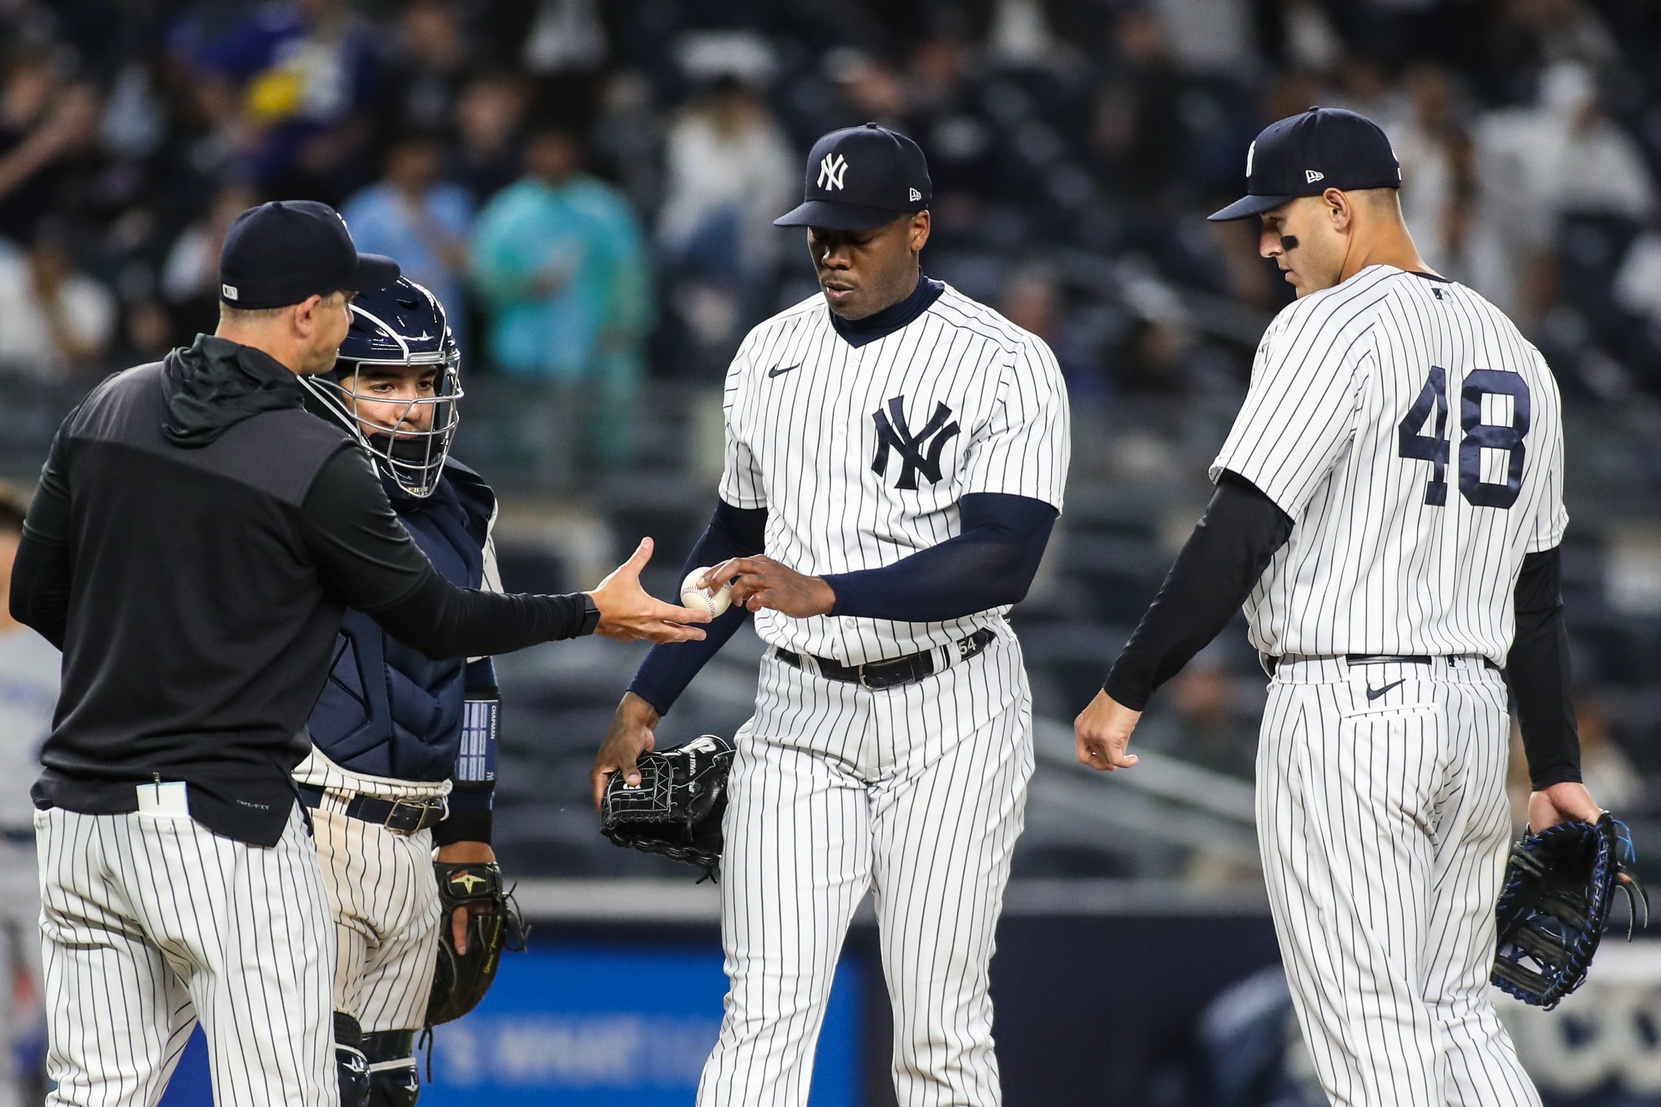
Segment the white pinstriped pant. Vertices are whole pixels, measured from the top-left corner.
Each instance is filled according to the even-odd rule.
[[[894,1015],[893,1078],[901,1107],[996,1107],[1001,1095],[991,1032],[988,967],[1013,848],[1023,824],[1026,787],[1032,771],[1030,699],[1018,647],[1007,630],[984,653],[913,685],[876,692],[806,674],[770,658],[763,663],[756,715],[738,733],[721,867],[725,964],[730,983],[720,1035],[699,1082],[697,1107],[799,1107],[807,1102],[814,1049],[846,930],[867,888],[874,888],[885,976]]]
[[[1338,658],[1283,662],[1271,682],[1258,759],[1257,822],[1269,897],[1295,1007],[1321,1083],[1335,1107],[1538,1107],[1539,1098],[1493,1008],[1489,980],[1496,942],[1494,913],[1510,830],[1505,790],[1509,728],[1505,683],[1480,660],[1435,658],[1430,665],[1394,662],[1351,665]]]
[[[331,794],[313,814],[318,855],[333,911],[337,951],[334,972],[335,1009],[355,1016],[365,1033],[421,1028],[428,1005],[436,966],[441,907],[432,859],[431,829],[406,836],[329,809],[342,803]]]
[[[44,971],[49,1023],[48,1077],[57,1082],[48,1107],[152,1107],[159,1100],[198,1017],[207,1036],[214,1101],[222,1107],[339,1107],[333,1051],[330,982],[335,950],[328,904],[311,842],[296,806],[277,846],[262,849],[216,835],[188,817],[150,814],[88,815],[55,808],[35,813],[41,876]]]

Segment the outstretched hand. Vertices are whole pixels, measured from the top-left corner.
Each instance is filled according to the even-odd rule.
[[[1140,760],[1136,755],[1128,753],[1128,743],[1142,713],[1123,706],[1104,691],[1099,693],[1075,720],[1076,756],[1081,763],[1101,771],[1112,771],[1133,766]]]
[[[659,643],[703,640],[705,631],[689,624],[708,623],[711,617],[708,611],[700,611],[659,601],[645,592],[640,583],[640,573],[649,560],[654,547],[653,540],[648,537],[643,539],[632,556],[603,580],[590,594],[601,615],[594,633],[623,641],[644,639]]]

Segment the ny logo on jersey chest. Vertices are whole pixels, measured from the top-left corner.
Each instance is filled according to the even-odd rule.
[[[940,401],[927,424],[914,434],[910,430],[903,410],[905,398],[903,394],[886,401],[887,412],[880,407],[871,414],[877,433],[877,449],[871,467],[878,476],[886,476],[891,451],[898,454],[903,464],[895,489],[916,490],[919,472],[933,485],[942,479],[940,459],[947,443],[960,433],[959,423],[952,421],[953,411]]]

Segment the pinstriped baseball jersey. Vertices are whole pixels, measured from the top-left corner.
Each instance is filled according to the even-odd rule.
[[[1542,357],[1495,307],[1461,284],[1376,264],[1331,288],[1303,297],[1279,313],[1259,345],[1246,402],[1210,472],[1214,480],[1226,468],[1253,482],[1295,521],[1290,540],[1275,556],[1245,605],[1254,646],[1274,655],[1483,655],[1503,664],[1515,632],[1512,596],[1524,555],[1558,546],[1568,521],[1562,500],[1563,443],[1558,389]]]
[[[744,340],[727,375],[724,399],[727,453],[719,495],[735,508],[768,508],[766,554],[800,572],[815,575],[879,568],[961,533],[958,498],[971,493],[1002,493],[1039,499],[1061,508],[1069,455],[1067,396],[1057,362],[1045,342],[949,287],[919,317],[893,333],[856,348],[836,334],[822,296],[817,294],[756,327]],[[756,613],[757,631],[770,645],[856,664],[943,646],[1003,619],[1005,607],[942,623],[912,623],[830,616],[794,620],[769,609]]]

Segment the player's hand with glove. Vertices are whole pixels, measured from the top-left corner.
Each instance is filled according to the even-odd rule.
[[[704,878],[717,879],[724,843],[722,823],[727,804],[727,782],[735,752],[733,744],[723,737],[706,734],[664,753],[648,752],[639,756],[637,770],[640,782],[634,785],[614,775],[608,779],[600,806],[601,833],[615,844],[691,864],[704,871]]]
[[[654,730],[661,718],[656,710],[643,699],[632,692],[625,692],[604,737],[590,776],[596,811],[600,810],[604,793],[611,775],[620,772],[627,784],[637,786],[642,781],[637,762],[640,754],[654,749]]]
[[[502,951],[522,951],[528,931],[507,889],[488,843],[469,842],[441,848],[433,864],[446,925],[442,927],[437,945],[437,963],[423,1025],[430,1027],[458,1019],[475,1008],[490,988],[499,968]]]
[[[489,843],[464,841],[441,846],[437,849],[435,859],[440,865],[496,864],[496,857]],[[467,952],[467,937],[471,915],[487,914],[491,908],[489,902],[477,901],[454,908],[449,923],[452,939],[458,953],[463,954]]]
[[[1564,781],[1530,794],[1528,806],[1528,826],[1535,833],[1569,820],[1581,820],[1595,824],[1604,812],[1581,782]]]
[[[1134,766],[1140,759],[1127,751],[1130,737],[1142,713],[1124,706],[1103,691],[1098,693],[1087,707],[1075,718],[1076,756],[1081,763],[1100,771],[1113,771]]]
[[[661,643],[703,640],[704,631],[690,624],[707,623],[712,618],[708,611],[699,611],[659,601],[643,590],[639,578],[653,551],[653,539],[644,537],[632,556],[603,580],[590,594],[600,615],[595,634],[623,641],[644,639]]]
[[[1491,975],[1494,984],[1525,1003],[1550,1009],[1582,984],[1609,923],[1617,889],[1626,895],[1631,916],[1628,940],[1642,902],[1644,927],[1648,925],[1648,895],[1633,873],[1635,855],[1627,827],[1596,807],[1584,786],[1564,781],[1532,794],[1530,805],[1530,828],[1512,848],[1496,906],[1497,951]]]

